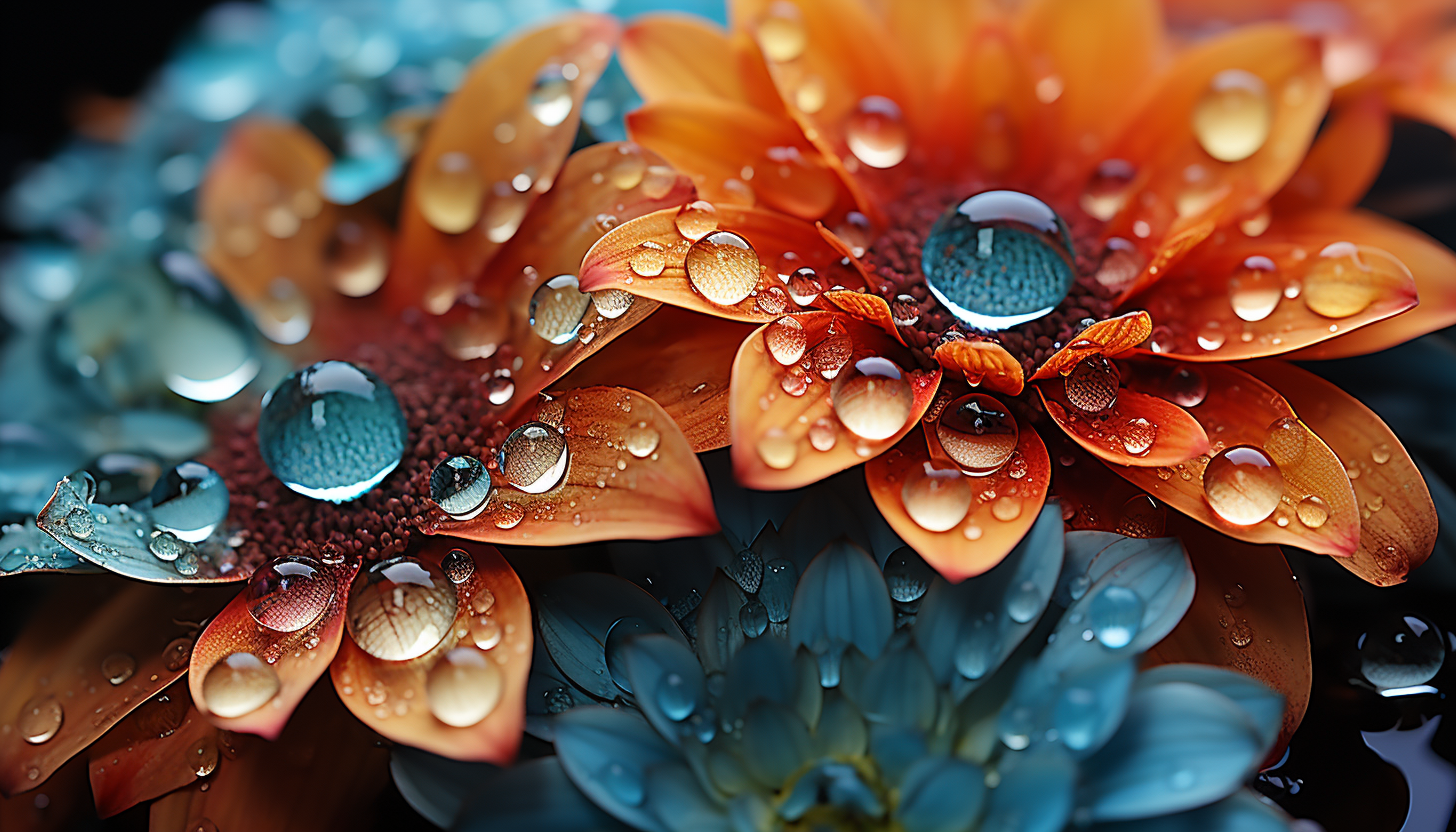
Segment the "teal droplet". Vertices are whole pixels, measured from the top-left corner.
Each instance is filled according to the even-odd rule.
[[[444,511],[455,519],[463,520],[473,518],[484,506],[491,492],[491,478],[483,463],[476,458],[465,456],[455,456],[441,462],[433,470],[430,482],[431,499]]]
[[[171,533],[181,540],[192,543],[205,540],[226,517],[229,506],[228,489],[219,475],[207,466],[193,460],[176,465],[156,481],[150,495],[152,521],[157,528]]]
[[[674,721],[681,721],[691,715],[697,704],[692,689],[683,677],[677,673],[667,672],[659,681],[655,695],[658,706],[668,718]]]
[[[1144,602],[1137,593],[1124,587],[1108,585],[1092,599],[1089,610],[1089,624],[1097,640],[1110,649],[1117,649],[1127,646],[1139,631],[1144,610]]]
[[[746,635],[752,638],[760,637],[767,628],[769,623],[768,610],[761,601],[753,600],[745,604],[740,610],[740,623]]]

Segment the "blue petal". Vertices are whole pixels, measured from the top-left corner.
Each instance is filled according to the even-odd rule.
[[[1279,809],[1247,791],[1241,790],[1230,797],[1208,806],[1183,813],[1139,820],[1094,825],[1095,832],[1287,832],[1290,828],[1289,818]]]
[[[854,705],[838,692],[829,690],[825,696],[823,711],[814,736],[819,754],[839,758],[863,755],[868,742],[868,733],[864,719]]]
[[[1128,820],[1185,811],[1230,795],[1251,774],[1263,754],[1264,744],[1242,709],[1226,696],[1207,688],[1182,682],[1170,682],[1135,691],[1129,703],[1127,717],[1109,742],[1083,764],[1077,802],[1088,809],[1092,820]]]
[[[390,752],[390,770],[393,781],[408,804],[434,825],[443,828],[449,827],[459,812],[465,799],[476,792],[480,783],[486,781],[499,770],[495,765],[457,761],[404,745],[395,745]]]
[[[772,807],[756,791],[735,796],[729,803],[729,814],[733,832],[771,832],[778,822]]]
[[[514,832],[529,828],[535,832],[616,832],[630,829],[589,801],[568,777],[557,757],[544,757],[501,770],[485,781],[476,784],[471,796],[459,813],[452,828],[458,832]]]
[[[811,757],[813,749],[808,730],[796,714],[782,705],[766,701],[761,701],[751,706],[745,716],[742,731],[742,760],[751,776],[767,788],[778,788]]]
[[[901,787],[900,801],[894,812],[905,832],[959,832],[975,828],[985,797],[984,773],[978,765],[955,758],[927,758],[916,763],[906,774]]]
[[[724,672],[733,656],[744,643],[745,638],[740,621],[740,611],[747,598],[734,581],[719,569],[715,574],[702,603],[697,607],[696,618],[697,637],[696,650],[706,673]]]
[[[999,785],[991,791],[987,813],[982,827],[987,830],[1015,830],[1019,832],[1054,832],[1063,829],[1071,815],[1077,775],[1077,763],[1059,746],[1047,745],[1028,751],[1008,754],[1001,760]]]
[[[852,764],[836,761],[822,761],[798,777],[779,807],[778,815],[791,822],[798,821],[817,806],[827,806],[849,816],[878,818],[884,816],[885,808],[881,801],[862,779],[858,770]]]
[[[724,793],[733,795],[755,791],[756,787],[740,759],[720,746],[709,746],[706,762],[706,767],[713,785]]]
[[[551,717],[579,706],[601,704],[596,700],[573,684],[552,661],[546,649],[533,650],[531,669],[527,680],[526,711],[526,732],[549,743],[553,735]]]
[[[624,649],[626,669],[637,705],[658,733],[674,745],[679,744],[688,717],[706,704],[707,699],[703,672],[692,650],[668,635],[652,634],[633,638]]]
[[[1063,560],[1063,523],[1059,506],[1053,503],[1044,508],[1027,535],[999,565],[982,575],[954,586],[940,579],[934,581],[922,601],[912,632],[937,681],[946,686],[959,674],[970,682],[959,687],[963,696],[991,676],[1033,628],[1053,593]],[[1015,597],[1015,618],[1007,602]]]
[[[647,722],[634,712],[603,708],[581,708],[563,714],[555,720],[555,747],[562,766],[577,788],[594,803],[618,819],[645,832],[665,832],[665,828],[644,805],[646,801],[646,772],[654,766],[666,763],[681,763],[681,758],[673,748],[660,738]]]
[[[1170,682],[1185,682],[1213,689],[1226,696],[1243,710],[1258,732],[1267,749],[1273,746],[1283,725],[1284,711],[1284,698],[1261,682],[1247,675],[1226,668],[1197,664],[1174,664],[1156,667],[1139,674],[1136,684],[1139,689]]]
[[[898,726],[876,724],[870,726],[870,745],[871,753],[883,777],[892,785],[898,785],[910,768],[929,753],[924,736],[918,731]]]
[[[831,545],[812,561],[804,571],[794,595],[789,623],[790,644],[807,646],[815,654],[838,654],[846,645],[853,645],[872,658],[879,655],[893,631],[893,611],[885,582],[878,564],[862,549],[843,541]]]
[[[926,660],[910,641],[909,633],[898,633],[887,648],[868,668],[854,695],[854,700],[868,719],[875,722],[905,725],[927,731],[935,721],[937,708],[937,685]]]
[[[801,572],[806,572],[809,564],[830,547],[838,548],[843,545],[837,542],[847,539],[860,549],[867,550],[873,545],[860,519],[860,514],[837,491],[827,487],[809,488],[780,527],[779,537],[784,557],[792,560]],[[833,518],[833,523],[825,522],[827,518]]]
[[[725,673],[723,688],[718,701],[720,714],[726,722],[732,722],[743,716],[750,705],[759,700],[767,700],[786,705],[793,704],[796,684],[793,652],[782,642],[772,637],[748,641],[732,658]]]
[[[1053,600],[1065,609],[1082,596],[1090,584],[1087,572],[1094,557],[1110,545],[1125,539],[1124,535],[1094,530],[1069,531],[1065,535],[1065,560]]]
[[[822,709],[825,692],[820,682],[817,660],[807,650],[799,649],[794,657],[794,671],[795,677],[793,706],[795,711],[811,730],[818,723]]]
[[[622,618],[635,617],[660,632],[669,634],[686,646],[687,641],[674,619],[656,600],[632,583],[616,576],[594,573],[578,573],[553,580],[538,591],[535,598],[541,639],[551,658],[567,678],[587,692],[604,699],[614,698],[620,693],[607,667],[606,640],[612,625]]]
[[[730,827],[726,807],[716,803],[706,795],[693,775],[681,765],[665,765],[649,769],[646,776],[646,789],[649,807],[665,827],[673,832],[729,832]]]

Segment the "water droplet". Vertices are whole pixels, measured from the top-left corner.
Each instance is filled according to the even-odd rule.
[[[170,671],[177,671],[185,669],[189,664],[193,645],[191,639],[184,637],[180,637],[168,643],[164,648],[162,653],[165,667]]]
[[[425,678],[425,689],[429,710],[439,721],[454,727],[463,728],[477,724],[486,717],[498,706],[504,691],[504,673],[478,649],[471,647],[460,647],[451,650],[430,668]]]
[[[681,675],[671,672],[666,672],[659,681],[655,693],[656,704],[669,719],[679,722],[690,716],[697,706],[694,690]],[[763,620],[766,628],[767,620],[765,611]]]
[[[697,242],[718,229],[718,219],[715,207],[707,201],[697,200],[681,207],[675,217],[675,225],[681,235],[691,241]]]
[[[776,558],[765,563],[762,583],[757,598],[765,604],[771,622],[780,623],[787,622],[798,577],[798,570],[791,560]]]
[[[666,265],[666,251],[660,244],[649,240],[641,243],[629,258],[629,266],[634,273],[643,277],[655,277],[662,274]]]
[[[1302,297],[1307,308],[1316,314],[1330,319],[1343,319],[1359,313],[1380,297],[1382,284],[1395,277],[1407,282],[1411,280],[1408,269],[1399,261],[1379,250],[1346,242],[1337,242],[1325,247],[1311,264],[1304,277]]]
[[[811,424],[808,431],[808,438],[812,447],[821,452],[827,452],[835,446],[837,439],[837,424],[826,417],[821,417]]]
[[[1064,379],[1065,396],[1073,406],[1087,413],[1100,413],[1115,404],[1120,384],[1120,375],[1114,365],[1103,355],[1093,355],[1079,361]]]
[[[514,395],[515,387],[513,380],[508,376],[493,376],[485,382],[487,398],[491,405],[501,406],[509,402]]]
[[[1227,340],[1220,324],[1215,321],[1209,321],[1200,328],[1196,337],[1200,348],[1206,351],[1213,351],[1222,347]]]
[[[567,439],[558,431],[544,422],[529,422],[513,430],[502,444],[498,459],[499,474],[506,482],[527,493],[542,493],[553,489],[564,479],[570,457]]]
[[[767,58],[772,61],[781,63],[795,60],[803,53],[807,44],[807,36],[799,9],[793,3],[778,0],[769,5],[758,27],[757,33],[759,44]]]
[[[957,469],[936,469],[929,461],[919,467],[908,470],[901,490],[902,501],[906,511],[917,524],[928,531],[943,532],[952,529],[965,518],[973,499],[972,490],[966,477]]]
[[[996,519],[1005,522],[1009,522],[1018,518],[1022,511],[1022,501],[1019,497],[1005,495],[998,498],[992,503],[991,512]]]
[[[442,560],[441,568],[452,584],[461,584],[470,579],[475,570],[474,561],[468,553],[460,549],[451,549]]]
[[[641,775],[634,767],[618,762],[609,762],[598,775],[600,783],[619,801],[628,806],[641,806],[645,800],[645,791]]]
[[[1011,458],[1019,441],[1019,430],[1016,420],[1000,402],[989,395],[972,393],[958,398],[945,408],[935,426],[936,436],[946,454],[972,476],[986,476],[1002,468]]]
[[[616,319],[625,314],[635,300],[635,296],[628,292],[618,289],[609,289],[591,293],[592,303],[598,315],[607,319]]]
[[[281,683],[272,667],[251,653],[237,652],[229,655],[211,667],[203,677],[202,694],[207,710],[220,717],[235,718],[251,713],[270,701],[280,691]]]
[[[624,445],[633,456],[640,459],[648,457],[656,450],[660,442],[660,434],[655,428],[645,422],[641,422],[628,428],[624,437]]]
[[[811,363],[825,380],[833,380],[849,361],[853,353],[853,343],[847,333],[831,324],[826,338],[813,348],[810,354]]]
[[[59,700],[53,695],[46,694],[34,697],[22,705],[17,721],[17,727],[22,738],[28,743],[35,745],[42,744],[52,739],[60,729],[64,720],[64,710]]]
[[[760,278],[760,264],[757,254],[746,239],[730,231],[716,231],[695,242],[687,252],[685,266],[690,281],[695,290],[712,303],[722,306],[733,306],[748,298],[757,286]]]
[[[1205,376],[1200,370],[1187,366],[1179,366],[1170,373],[1164,391],[1167,398],[1182,407],[1188,408],[1195,407],[1202,403],[1207,396],[1208,386]]]
[[[453,587],[436,566],[412,557],[401,557],[377,563],[358,575],[350,591],[346,621],[349,633],[359,647],[371,655],[389,661],[400,661],[418,657],[433,649],[451,631],[456,614],[457,596]]]
[[[1235,525],[1246,526],[1260,522],[1271,516],[1279,504],[1284,492],[1283,477],[1278,465],[1261,449],[1246,444],[1223,449],[1209,463],[1203,474],[1205,496],[1210,506],[1220,518]]]
[[[1071,236],[1067,226],[1049,206],[1030,195],[1013,191],[989,191],[975,195],[946,211],[933,225],[922,250],[922,267],[929,290],[958,320],[980,329],[998,330],[1046,316],[1065,298],[1076,277]]]
[[[1317,529],[1323,526],[1330,514],[1328,505],[1319,496],[1311,495],[1300,500],[1296,507],[1296,516],[1303,525],[1311,529]]]
[[[913,326],[920,318],[919,302],[912,296],[903,294],[896,297],[890,304],[891,315],[893,323],[897,326]]]
[[[95,520],[89,509],[82,507],[76,507],[66,514],[65,521],[66,529],[73,536],[80,539],[88,539],[94,532]]]
[[[1244,321],[1253,322],[1264,320],[1273,312],[1283,296],[1283,282],[1273,261],[1265,256],[1251,256],[1246,258],[1234,274],[1229,284],[1230,302],[1235,314]]]
[[[1307,442],[1307,432],[1296,417],[1283,417],[1270,424],[1267,429],[1263,448],[1277,465],[1284,466],[1297,462],[1304,454]]]
[[[806,306],[813,303],[823,291],[824,287],[817,274],[812,268],[803,267],[794,271],[787,279],[786,286],[792,301],[801,306]]]
[[[199,777],[205,777],[216,771],[220,758],[219,748],[212,737],[203,737],[193,744],[188,755],[192,771]]]
[[[1192,115],[1192,129],[1199,143],[1210,156],[1222,162],[1235,162],[1247,159],[1263,147],[1270,134],[1273,117],[1273,110],[1266,86],[1259,77],[1245,70],[1229,69],[1221,72],[1213,77],[1207,90],[1194,108]]]
[[[101,665],[101,672],[104,678],[114,686],[121,685],[132,677],[136,669],[136,660],[131,655],[119,652],[110,654],[103,659]]]
[[[761,460],[770,468],[781,470],[791,467],[797,459],[798,441],[780,428],[769,428],[759,439],[756,444],[756,449]]]
[[[305,556],[283,556],[272,560],[257,569],[249,579],[247,608],[255,621],[266,628],[282,632],[296,632],[318,620],[335,596],[333,581],[321,574],[322,565],[312,558]]]
[[[847,430],[864,439],[878,441],[889,439],[903,429],[910,417],[914,404],[914,394],[901,369],[887,358],[872,356],[856,360],[849,370],[838,375],[831,389],[831,399],[835,413]]]
[[[1127,646],[1140,630],[1145,603],[1136,592],[1122,586],[1107,585],[1090,602],[1088,613],[1088,622],[1096,639],[1110,649],[1118,649]]]
[[[607,176],[613,185],[620,190],[629,190],[638,186],[643,180],[647,167],[646,160],[640,151],[634,146],[624,145],[618,147],[619,156],[609,168],[607,172]]]
[[[389,387],[369,370],[343,361],[323,361],[290,374],[264,397],[258,425],[258,443],[266,464],[289,488],[308,497],[339,503],[355,499],[370,490],[396,468],[402,456],[408,431],[405,417]]]
[[[505,530],[513,528],[524,519],[524,508],[517,503],[509,502],[503,502],[492,511],[491,518],[496,527]]]
[[[496,619],[487,615],[478,615],[471,618],[469,625],[470,635],[475,644],[479,649],[488,651],[496,647],[504,637],[503,629]]]
[[[1094,218],[1105,222],[1112,219],[1122,208],[1126,201],[1128,190],[1136,174],[1135,168],[1127,161],[1119,159],[1109,159],[1100,164],[1089,181],[1078,202],[1085,212]]]
[[[994,622],[978,617],[967,626],[963,624],[959,636],[953,659],[957,672],[965,678],[974,680],[982,678],[989,669],[993,650],[999,646],[999,628]]]
[[[347,297],[364,297],[373,293],[382,285],[388,270],[388,246],[385,232],[373,222],[358,222],[346,219],[337,223],[325,247],[325,266],[334,289]]]
[[[476,458],[467,456],[455,456],[442,461],[433,469],[430,480],[430,498],[447,514],[457,520],[467,520],[477,516],[484,507],[491,492],[491,477],[484,464]]]
[[[1378,465],[1383,465],[1390,461],[1392,455],[1391,446],[1387,443],[1380,443],[1373,447],[1371,451],[1371,457],[1373,462]]]
[[[1166,508],[1146,494],[1138,494],[1127,500],[1123,505],[1119,514],[1116,532],[1130,537],[1143,538],[1155,538],[1163,535],[1166,523]]]
[[[1007,613],[1014,622],[1021,624],[1029,623],[1042,609],[1044,601],[1037,586],[1034,582],[1026,580],[1011,588],[1007,595],[1006,604]]]
[[[528,108],[534,118],[543,125],[553,127],[562,124],[570,114],[573,107],[572,86],[565,66],[552,63],[545,66],[537,74],[527,98]],[[574,65],[566,65],[571,67],[571,76],[575,77],[577,71]]]
[[[533,293],[529,306],[529,322],[534,333],[554,345],[566,344],[577,338],[584,317],[591,302],[591,295],[579,291],[579,283],[575,275],[563,274],[552,278],[544,283]]]
[[[480,217],[482,202],[485,192],[485,185],[474,163],[465,152],[446,152],[437,157],[432,164],[424,164],[415,193],[415,201],[428,223],[439,231],[449,234],[459,234],[474,226]]]
[[[788,293],[782,288],[775,286],[769,286],[758,293],[755,299],[755,308],[761,313],[769,315],[779,315],[784,313],[790,305]]]
[[[846,143],[855,157],[868,166],[881,169],[894,167],[906,158],[910,147],[909,130],[899,106],[891,99],[880,96],[869,96],[860,100],[847,117],[844,129]]]
[[[765,344],[770,354],[776,362],[784,366],[796,364],[802,357],[807,345],[807,335],[801,323],[794,316],[783,316],[767,326],[764,333]]]
[[[1375,626],[1361,636],[1358,645],[1362,676],[1381,689],[1408,687],[1427,683],[1435,677],[1443,665],[1446,651],[1441,630],[1432,623],[1419,615],[1386,612],[1381,614]]]
[[[228,490],[222,479],[211,469],[201,463],[190,461],[174,466],[155,483],[150,496],[152,503],[151,516],[156,527],[172,534],[183,541],[196,542],[206,539],[226,516],[229,505]]]
[[[1229,637],[1230,641],[1235,647],[1244,648],[1253,642],[1253,631],[1247,621],[1243,621],[1234,625],[1229,632]]]
[[[1136,456],[1146,455],[1151,449],[1156,440],[1157,426],[1141,416],[1128,421],[1119,434],[1123,446],[1127,453]]]
[[[767,609],[764,604],[757,600],[752,600],[740,607],[740,624],[746,635],[754,639],[764,633],[769,623]]]

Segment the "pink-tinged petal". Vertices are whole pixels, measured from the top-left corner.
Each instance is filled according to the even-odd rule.
[[[914,428],[933,400],[942,372],[917,370],[903,347],[879,328],[842,313],[822,311],[786,316],[753,332],[743,343],[734,360],[730,403],[733,463],[737,481],[753,489],[778,490],[800,487],[861,463],[889,449]]]
[[[691,445],[668,413],[654,401],[634,391],[612,386],[562,390],[539,404],[533,418],[564,435],[565,469],[556,485],[534,494],[507,486],[502,475],[495,475],[496,483],[480,515],[468,520],[453,520],[437,510],[423,531],[493,543],[551,546],[620,539],[659,539],[708,535],[719,530],[706,477]]]
[[[1271,361],[1248,364],[1249,372],[1278,389],[1298,411],[1302,420],[1344,461],[1361,511],[1359,547],[1352,557],[1339,559],[1339,563],[1373,584],[1384,586],[1400,583],[1432,553],[1437,538],[1438,520],[1429,491],[1421,474],[1393,431],[1372,411],[1330,382],[1292,365]]]
[[[156,798],[212,773],[220,761],[221,749],[230,740],[193,707],[185,684],[176,683],[163,692],[148,700],[104,735],[88,750],[90,781],[97,813],[102,818],[111,817],[139,803]]]
[[[1024,388],[1024,369],[1000,344],[993,341],[953,340],[944,342],[936,348],[934,356],[939,364],[946,369],[958,373],[972,386],[978,386],[992,392],[1015,396],[1019,395]]]
[[[1115,402],[1096,413],[1087,413],[1070,403],[1057,381],[1046,381],[1036,385],[1047,412],[1054,422],[1084,449],[1106,462],[1118,465],[1150,468],[1177,465],[1206,452],[1209,448],[1209,438],[1196,419],[1181,407],[1162,398],[1127,389],[1117,390]]]
[[[303,555],[276,559],[264,564],[243,591],[208,624],[192,651],[189,676],[190,701],[217,727],[275,740],[302,698],[325,671],[339,646],[350,584],[359,568],[359,561],[331,563]]]
[[[776,91],[759,66],[754,73],[746,64],[757,55],[723,30],[697,17],[662,12],[636,18],[623,34],[619,58],[635,89],[649,103],[671,98],[702,97],[749,105],[760,111],[782,110]]]
[[[436,591],[454,593],[455,611],[438,644],[420,656],[404,660],[386,660],[367,651],[356,639],[371,639],[366,628],[354,624],[330,667],[334,687],[349,710],[365,724],[391,740],[460,760],[483,760],[506,766],[515,758],[524,725],[526,681],[531,664],[532,622],[529,601],[517,576],[494,547],[469,543],[456,550],[452,541],[437,539],[416,556],[444,573],[434,580],[447,583]],[[395,615],[389,596],[372,597],[356,589],[349,614],[354,622],[367,620],[371,606],[385,605],[384,616]],[[391,622],[380,623],[375,616],[376,627],[394,627]],[[439,608],[416,613],[443,613]]]
[[[1033,375],[1031,380],[1036,381],[1069,374],[1083,359],[1098,355],[1113,357],[1126,353],[1147,339],[1153,331],[1152,319],[1146,311],[1134,311],[1118,317],[1097,322],[1089,326],[1072,339],[1068,344],[1046,360]]]
[[[1283,217],[1306,211],[1326,209],[1348,209],[1360,201],[1375,180],[1386,159],[1390,144],[1391,118],[1383,98],[1376,90],[1369,90],[1350,99],[1337,101],[1328,122],[1319,133],[1302,163],[1282,189],[1269,202],[1275,216]]]
[[[384,290],[386,298],[397,307],[420,306],[436,315],[445,312],[502,245],[513,236],[539,195],[550,189],[575,139],[583,100],[609,60],[620,31],[619,23],[607,16],[577,12],[516,37],[478,59],[432,123],[427,139],[412,163],[401,212],[398,250]]]

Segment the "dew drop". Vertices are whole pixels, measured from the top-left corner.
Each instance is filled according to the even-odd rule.
[[[688,277],[694,289],[710,302],[720,306],[733,306],[748,298],[758,284],[760,276],[760,262],[755,251],[746,239],[730,231],[716,231],[695,242],[687,252],[685,266]]]
[[[890,304],[890,308],[892,320],[895,325],[905,327],[912,326],[920,320],[919,302],[912,296],[903,294],[896,297]]]
[[[491,492],[491,477],[484,464],[478,459],[468,456],[454,456],[442,461],[433,468],[430,480],[430,498],[447,514],[455,520],[467,520],[477,516],[484,507]]]
[[[849,361],[853,353],[853,344],[848,334],[831,324],[828,334],[825,339],[818,344],[811,350],[810,361],[824,379],[831,380],[836,378]]]
[[[1247,159],[1263,147],[1269,136],[1273,119],[1273,110],[1266,85],[1259,77],[1245,70],[1229,69],[1214,75],[1207,90],[1194,108],[1192,115],[1193,132],[1203,149],[1212,157],[1222,162],[1235,162]]]
[[[1410,280],[1408,269],[1401,262],[1378,250],[1367,247],[1360,247],[1348,242],[1337,242],[1325,247],[1311,264],[1304,278],[1302,297],[1307,308],[1316,314],[1330,319],[1343,319],[1361,312],[1380,296],[1380,284],[1395,276]]]
[[[1371,451],[1371,457],[1373,462],[1378,465],[1383,465],[1389,462],[1392,456],[1391,446],[1387,443],[1380,443],[1373,447]]]
[[[755,308],[761,313],[768,315],[781,315],[789,308],[789,295],[784,289],[777,286],[769,286],[758,293],[755,299]]]
[[[767,467],[777,470],[783,470],[792,466],[797,459],[798,447],[797,441],[780,428],[771,428],[758,439],[756,449],[760,458]]]
[[[194,543],[206,539],[227,514],[229,506],[228,490],[222,479],[213,470],[198,462],[188,461],[173,467],[154,484],[150,497],[152,502],[151,517],[155,526],[183,541]],[[68,516],[68,525],[73,518]]]
[[[1111,407],[1116,401],[1120,383],[1120,375],[1115,367],[1104,355],[1093,355],[1079,361],[1064,379],[1065,396],[1073,406],[1087,413],[1099,413]]]
[[[1303,525],[1311,529],[1320,529],[1328,519],[1330,513],[1329,508],[1325,501],[1313,494],[1300,500],[1296,507],[1296,516]]]
[[[740,624],[746,635],[752,638],[756,638],[764,633],[769,624],[767,609],[762,602],[755,599],[750,601],[742,606],[739,614]]]
[[[1006,600],[1006,607],[1007,613],[1012,620],[1020,624],[1029,623],[1042,609],[1043,600],[1037,586],[1034,582],[1027,580],[1021,582],[1009,591]]]
[[[1129,162],[1119,159],[1111,159],[1100,163],[1080,197],[1079,204],[1086,213],[1094,218],[1104,222],[1111,220],[1122,208],[1126,202],[1128,190],[1136,174],[1136,170]]]
[[[426,674],[425,689],[429,710],[437,720],[453,727],[462,728],[477,724],[487,717],[498,705],[504,693],[504,672],[480,650],[473,647],[459,647],[449,651],[436,662]]]
[[[645,422],[641,422],[628,428],[624,437],[624,443],[628,451],[636,458],[646,458],[656,450],[660,442],[660,434],[655,428]]]
[[[347,297],[364,297],[373,293],[382,285],[388,270],[388,245],[382,231],[374,223],[341,220],[334,228],[325,249],[325,267],[334,289]]]
[[[189,665],[193,645],[191,640],[185,637],[180,637],[169,642],[164,648],[162,653],[165,667],[170,671],[177,671],[185,669]]]
[[[235,652],[216,663],[205,674],[202,684],[202,693],[206,707],[211,713],[224,718],[240,717],[253,712],[271,700],[280,691],[281,683],[273,668],[253,654],[245,652]]]
[[[571,76],[575,77],[576,67],[572,65],[564,66],[552,63],[545,66],[537,74],[527,98],[527,106],[533,117],[544,126],[552,127],[562,124],[570,114],[573,107],[572,86],[565,66],[571,66]]]
[[[359,647],[372,656],[389,661],[401,661],[424,655],[441,642],[453,626],[458,602],[456,592],[445,576],[436,566],[412,557],[400,557],[377,563],[358,575],[350,591],[346,620],[349,633]]]
[[[579,291],[579,283],[575,275],[563,274],[549,279],[535,290],[529,304],[529,320],[533,333],[554,345],[566,344],[577,338],[583,319],[591,302],[591,295]]]
[[[966,476],[956,469],[936,469],[929,461],[918,468],[913,468],[906,473],[901,492],[902,502],[907,513],[916,524],[929,531],[942,532],[952,529],[964,519],[973,500],[973,493]]]
[[[94,530],[95,520],[90,510],[79,506],[67,513],[65,520],[66,529],[74,537],[84,540],[90,538]]]
[[[1246,322],[1262,321],[1272,313],[1282,298],[1284,285],[1273,261],[1263,256],[1249,256],[1234,273],[1229,285],[1231,306],[1237,317]]]
[[[628,261],[630,269],[636,274],[643,277],[655,277],[662,274],[666,265],[666,252],[662,245],[649,240],[641,243],[633,252]]]
[[[1000,402],[989,395],[972,393],[958,398],[945,408],[935,426],[936,436],[946,454],[967,473],[976,476],[985,476],[1003,468],[1012,457],[1019,441],[1019,430],[1016,420]]]
[[[1225,521],[1242,526],[1253,525],[1270,517],[1279,504],[1284,492],[1283,477],[1278,465],[1261,449],[1245,444],[1221,450],[1209,463],[1203,474],[1203,484],[1206,500],[1217,515]]]
[[[1126,536],[1145,539],[1163,536],[1166,523],[1166,508],[1146,494],[1138,494],[1127,500],[1121,508],[1115,532]]]
[[[29,744],[38,745],[45,743],[52,739],[60,729],[64,720],[64,710],[59,700],[53,695],[46,694],[34,697],[24,703],[21,707],[16,726],[22,738]]]
[[[856,360],[851,367],[836,378],[831,389],[831,399],[835,413],[846,429],[865,440],[879,441],[888,439],[903,429],[910,417],[914,404],[914,394],[901,369],[891,361],[881,357],[872,356]]]
[[[546,492],[556,487],[564,479],[570,456],[566,437],[554,428],[542,422],[529,422],[513,430],[502,444],[498,459],[498,468],[501,478],[522,491],[533,494]]]
[[[195,742],[190,749],[188,757],[192,772],[199,777],[206,777],[213,773],[219,764],[220,756],[219,749],[215,740],[210,737],[204,737]]]
[[[1263,447],[1273,461],[1280,466],[1291,465],[1303,457],[1307,443],[1307,433],[1296,417],[1283,417],[1270,424],[1266,430],[1266,437]]]
[[[1246,621],[1237,624],[1232,627],[1229,632],[1229,640],[1235,647],[1242,648],[1249,646],[1253,640],[1253,634],[1252,629]]]
[[[837,439],[837,426],[835,422],[825,417],[821,417],[811,424],[808,433],[808,438],[812,447],[821,452],[827,452],[835,446]]]
[[[994,518],[1003,522],[1009,522],[1018,518],[1022,511],[1022,502],[1020,498],[1009,495],[1005,495],[998,498],[992,503],[991,512]]]
[[[1207,396],[1208,386],[1206,378],[1200,370],[1187,366],[1179,366],[1170,373],[1164,392],[1167,398],[1182,407],[1187,408],[1195,407],[1201,404]]]
[[[869,96],[860,100],[847,117],[844,129],[846,143],[855,157],[868,166],[882,169],[894,167],[906,158],[910,145],[909,131],[899,105],[890,99],[880,96]]]
[[[772,61],[781,63],[796,60],[804,51],[807,44],[807,34],[803,25],[800,11],[794,4],[785,0],[775,0],[768,7],[758,27],[757,33],[759,44],[767,58]]]
[[[618,289],[607,289],[591,293],[592,304],[598,315],[606,319],[617,319],[626,313],[635,300],[635,296],[626,291]]]
[[[803,267],[796,270],[789,275],[786,284],[787,289],[792,300],[800,306],[806,306],[813,303],[822,292],[824,287],[815,271],[808,267]]]
[[[796,364],[802,357],[807,345],[807,335],[801,323],[794,316],[784,316],[765,327],[764,336],[765,344],[770,354],[776,362],[784,366]]]
[[[322,565],[312,558],[305,556],[284,556],[271,560],[256,570],[250,578],[247,592],[249,613],[257,623],[271,630],[282,632],[294,632],[301,630],[318,620],[335,596],[334,582],[321,573]]]
[[[1441,629],[1419,615],[1386,612],[1369,631],[1363,634],[1358,643],[1361,672],[1370,683],[1383,690],[1424,684],[1434,679],[1444,663],[1446,651]]]
[[[491,519],[497,528],[505,530],[513,528],[523,520],[525,515],[524,508],[517,503],[509,502],[503,502],[492,511]]]
[[[1088,622],[1096,639],[1109,649],[1118,649],[1129,645],[1140,629],[1144,610],[1144,602],[1136,592],[1122,586],[1107,585],[1090,602],[1088,613]]]
[[[681,235],[691,241],[697,242],[718,229],[718,219],[715,207],[707,201],[698,200],[686,204],[679,209],[675,217],[675,226]]]
[[[1143,456],[1150,451],[1156,440],[1157,426],[1143,417],[1138,417],[1128,421],[1123,427],[1119,435],[1124,448],[1128,454],[1135,456]]]
[[[129,654],[119,652],[110,654],[103,659],[101,665],[101,673],[111,685],[116,686],[123,684],[134,675],[136,668],[136,659]]]
[[[474,561],[468,553],[460,549],[451,549],[442,560],[441,567],[447,578],[453,584],[459,585],[470,579],[475,570]]]
[[[478,615],[471,618],[469,626],[470,635],[477,648],[488,651],[496,647],[503,638],[503,629],[497,620],[487,615]]]
[[[428,223],[439,231],[449,234],[459,234],[474,226],[479,219],[486,186],[470,156],[462,152],[446,152],[437,157],[432,164],[424,165],[415,193],[415,202]]]
[[[485,382],[485,387],[488,401],[493,405],[500,406],[509,402],[514,395],[515,387],[513,380],[508,376],[493,376]]]
[[[656,704],[669,719],[678,722],[687,719],[698,705],[693,687],[679,674],[667,671],[659,681],[655,693]],[[766,610],[763,614],[764,627],[768,626]]]

